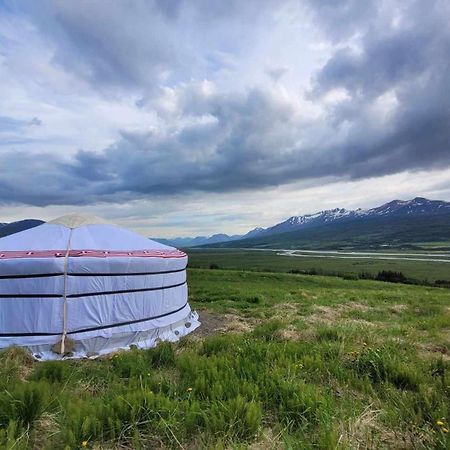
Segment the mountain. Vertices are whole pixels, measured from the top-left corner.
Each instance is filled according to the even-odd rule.
[[[405,246],[417,245],[417,243],[434,241],[439,242],[445,241],[450,242],[450,202],[417,197],[409,201],[395,200],[374,208],[350,210],[343,208],[336,208],[315,213],[291,217],[284,221],[267,228],[256,227],[243,235],[230,235],[221,233],[210,236],[201,236],[190,238],[154,239],[162,243],[178,247],[212,247],[305,248],[374,248],[400,245]],[[21,231],[40,225],[44,221],[31,219],[8,223],[0,223],[0,238]]]
[[[404,216],[413,217],[411,216],[432,215],[450,213],[450,202],[434,200],[429,200],[421,197],[417,197],[409,201],[395,200],[378,207],[366,210],[362,209],[350,210],[339,208],[321,211],[314,214],[299,216],[293,216],[281,223],[260,231],[259,236],[276,234],[333,223],[339,221],[348,221],[365,218],[365,219],[383,216],[397,217]]]
[[[43,221],[34,219],[27,219],[9,223],[0,223],[0,238],[31,228],[35,227],[44,223]]]
[[[206,246],[209,247],[232,248],[273,248],[315,250],[370,250],[393,248],[421,249],[423,244],[429,242],[443,243],[440,249],[450,250],[450,213],[431,216],[414,216],[410,217],[402,216],[393,217],[389,216],[373,217],[348,221],[340,221],[311,228],[301,229],[293,231],[228,242]]]
[[[414,217],[444,215],[450,212],[450,202],[435,200],[429,200],[420,196],[408,201],[396,200],[371,209],[364,209],[348,210],[344,208],[336,208],[298,216],[292,216],[286,220],[270,227],[266,228],[257,227],[244,235],[237,235],[217,234],[210,237],[200,236],[195,238],[155,239],[160,242],[179,247],[214,246],[219,245],[225,247],[231,247],[240,246],[240,242],[245,240],[249,245],[253,242],[248,240],[313,228],[339,223],[368,220],[380,217],[388,217],[392,219],[396,217]]]
[[[395,200],[375,208],[365,210],[361,209],[349,210],[338,208],[302,216],[293,216],[286,220],[269,228],[263,229],[251,237],[207,246],[234,247],[255,247],[292,248],[296,247],[309,248],[368,248],[383,247],[391,245],[409,245],[413,243],[433,240],[438,241],[450,241],[450,202],[431,200],[418,197],[408,201]]]
[[[263,229],[258,233],[258,236],[276,234],[287,232],[302,228],[309,228],[328,223],[331,223],[338,220],[349,220],[358,217],[363,214],[362,210],[349,211],[343,208],[338,208],[334,209],[321,211],[314,214],[310,214],[301,216],[293,216],[286,220],[269,228]]]
[[[226,234],[216,234],[209,237],[204,236],[192,237],[168,239],[160,238],[151,238],[151,239],[166,245],[185,248],[194,247],[204,245],[212,244],[216,244],[224,242],[228,242],[239,239],[243,239],[245,237],[240,235],[236,235],[230,236]]]

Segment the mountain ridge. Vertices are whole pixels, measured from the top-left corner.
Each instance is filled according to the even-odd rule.
[[[234,247],[241,247],[243,243],[250,246],[257,245],[255,240],[267,239],[273,243],[275,238],[268,239],[272,236],[289,235],[282,238],[281,242],[289,242],[289,236],[299,243],[298,236],[288,234],[313,229],[321,229],[319,227],[356,222],[348,227],[356,234],[361,233],[368,228],[367,222],[363,227],[363,222],[383,218],[383,226],[387,226],[396,219],[403,218],[428,218],[428,222],[433,218],[448,215],[450,216],[450,202],[439,200],[430,200],[423,197],[416,197],[410,200],[393,200],[377,207],[366,209],[359,208],[354,210],[350,210],[343,208],[336,208],[324,210],[311,214],[292,216],[281,222],[267,228],[257,227],[242,235],[230,235],[222,233],[217,233],[211,236],[198,236],[194,238],[154,239],[159,242],[172,246],[189,248],[207,246]],[[9,223],[0,222],[0,238],[44,223],[43,221],[34,219],[26,219],[20,221]],[[443,233],[438,233],[441,237],[446,235],[447,224],[446,220],[432,219],[444,228]],[[422,228],[428,225],[422,220],[415,220]],[[310,238],[318,239],[318,233],[312,233]],[[408,232],[408,225],[403,223],[404,232]],[[416,227],[416,234],[426,235]],[[320,236],[326,236],[326,232],[322,230]],[[450,219],[447,227],[450,231]]]
[[[18,221],[9,223],[0,223],[0,238],[8,236],[8,235],[16,233],[42,224],[45,221],[34,219],[26,219]]]
[[[193,247],[226,243],[257,238],[321,226],[326,224],[378,217],[398,217],[402,216],[407,217],[427,215],[437,215],[450,213],[450,202],[439,200],[430,200],[423,197],[416,197],[410,200],[393,200],[377,207],[366,209],[359,208],[354,210],[350,210],[343,208],[336,208],[319,211],[315,213],[296,216],[292,216],[285,220],[272,226],[265,228],[258,227],[243,235],[234,235],[230,236],[222,233],[214,235],[210,237],[204,236],[199,236],[195,238],[153,239],[171,245],[183,247]]]

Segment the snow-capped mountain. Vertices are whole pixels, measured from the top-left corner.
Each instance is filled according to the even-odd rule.
[[[408,217],[428,215],[450,214],[450,202],[435,200],[430,200],[421,197],[417,197],[409,201],[395,200],[377,207],[369,209],[364,209],[348,210],[344,208],[337,208],[321,211],[311,214],[292,216],[286,220],[270,227],[266,228],[257,227],[244,235],[235,235],[231,236],[224,234],[217,234],[211,237],[181,238],[170,240],[156,239],[162,242],[172,245],[184,247],[189,247],[260,237],[266,236],[315,227],[338,222],[375,218],[376,217],[398,217],[403,216]]]
[[[377,207],[370,209],[364,209],[348,210],[344,208],[337,208],[318,212],[314,214],[309,214],[301,216],[293,216],[285,221],[260,231],[259,236],[275,234],[292,231],[302,228],[308,228],[335,222],[337,221],[352,220],[363,218],[370,218],[380,216],[407,216],[430,215],[450,213],[450,202],[434,200],[429,200],[425,198],[417,197],[409,201],[395,200]]]
[[[412,200],[407,201],[395,200],[373,209],[366,211],[371,215],[414,215],[441,214],[450,212],[450,202],[435,200],[430,200],[421,197],[417,197]]]
[[[260,231],[259,235],[264,235],[275,234],[292,231],[301,228],[305,228],[333,222],[337,220],[357,218],[362,214],[362,210],[357,210],[353,211],[342,208],[336,208],[334,209],[321,211],[314,214],[310,214],[299,216],[293,216],[285,221]]]
[[[343,208],[337,208],[321,211],[311,214],[292,216],[286,220],[267,228],[257,227],[242,235],[231,235],[220,233],[210,236],[203,236],[167,239],[154,239],[165,244],[180,247],[190,247],[221,243],[267,236],[303,229],[307,229],[329,224],[348,221],[355,221],[380,217],[395,218],[399,217],[436,216],[444,214],[450,214],[450,202],[435,200],[429,200],[420,196],[408,201],[394,200],[375,208],[350,210]],[[44,221],[31,219],[10,223],[0,222],[0,237],[40,225]]]
[[[364,209],[348,210],[344,208],[337,208],[318,212],[314,214],[310,214],[299,216],[293,216],[285,221],[268,228],[261,230],[258,235],[262,236],[275,234],[297,230],[301,228],[309,228],[336,222],[353,220],[365,218],[371,218],[379,216],[390,216],[394,217],[405,216],[432,215],[450,213],[450,202],[435,200],[429,200],[425,198],[417,197],[409,201],[395,200],[371,209]]]

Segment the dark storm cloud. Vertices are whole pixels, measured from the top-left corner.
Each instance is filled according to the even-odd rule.
[[[48,154],[20,154],[12,151],[0,152],[0,201],[39,205],[60,204],[87,204],[100,201],[118,202],[155,195],[202,191],[209,192],[240,191],[284,184],[301,180],[328,177],[358,179],[407,171],[450,167],[450,59],[449,6],[444,2],[403,2],[401,9],[396,2],[326,1],[308,2],[312,12],[324,35],[340,44],[314,77],[309,99],[324,105],[325,113],[318,119],[304,118],[295,100],[269,87],[248,88],[239,92],[207,90],[201,83],[188,81],[176,84],[170,91],[170,109],[162,99],[164,91],[147,89],[142,107],[153,107],[165,121],[166,126],[151,132],[122,131],[116,142],[100,152],[83,150],[66,159]],[[125,5],[135,12],[118,11],[124,3],[111,3],[112,7],[95,11],[92,3],[83,3],[87,9],[76,9],[74,3],[57,2],[58,15],[51,36],[61,36],[54,59],[60,64],[69,65],[96,86],[118,85],[141,89],[166,69],[182,70],[189,52],[183,48],[182,37],[171,28],[170,22],[182,20],[185,2],[174,2],[170,4],[132,2]],[[226,23],[227,16],[236,20],[239,4],[218,2],[206,15]],[[332,103],[320,103],[337,91],[344,91],[345,97]],[[188,80],[194,69],[187,69]],[[355,41],[344,43],[350,35]],[[150,17],[146,8],[153,8]]]
[[[336,52],[317,75],[314,94],[317,98],[335,89],[343,89],[349,97],[329,110],[329,118],[336,127],[348,126],[350,131],[347,150],[342,153],[347,156],[350,166],[357,160],[366,160],[366,164],[354,172],[353,176],[368,176],[379,173],[392,173],[408,169],[430,168],[450,164],[450,96],[446,94],[450,89],[450,33],[447,25],[450,17],[450,9],[448,3],[437,1],[404,3],[403,15],[398,26],[388,26],[385,20],[375,21],[362,38],[361,48],[357,50],[345,49]],[[394,95],[397,103],[396,111],[382,129],[371,130],[368,114],[376,101],[389,94]],[[366,140],[373,140],[373,145],[365,146]]]

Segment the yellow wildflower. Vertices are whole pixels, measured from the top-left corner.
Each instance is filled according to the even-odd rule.
[[[442,430],[444,433],[448,433],[449,430],[446,428],[442,428]]]
[[[187,388],[187,392],[191,392],[193,389],[194,388],[191,387]]]
[[[441,420],[437,420],[436,423],[437,425],[441,427],[445,425],[444,424]]]
[[[87,447],[88,443],[88,441],[84,440],[86,441],[82,441],[81,446],[83,447]]]

